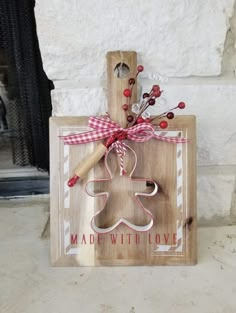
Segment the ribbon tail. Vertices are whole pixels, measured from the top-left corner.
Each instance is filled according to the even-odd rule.
[[[114,132],[113,128],[108,130],[104,130],[96,131],[98,130],[89,131],[84,133],[74,134],[66,136],[59,136],[64,140],[64,144],[67,145],[74,145],[79,144],[88,143],[104,139],[110,137]]]

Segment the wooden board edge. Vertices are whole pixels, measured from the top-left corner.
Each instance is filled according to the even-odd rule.
[[[180,263],[165,262],[165,264],[160,264],[156,265],[151,263],[150,266],[164,266],[162,265],[173,266],[193,265],[197,264],[197,225],[196,194],[196,189],[195,187],[195,191],[194,200],[195,204],[193,208],[194,212],[195,222],[196,224],[191,233],[194,248],[191,251],[190,255],[186,258],[184,263]],[[76,126],[79,121],[86,125],[87,125],[87,117],[68,117],[54,117],[50,118],[50,142],[57,140],[59,147],[59,137],[55,138],[54,134],[57,134],[57,130],[58,126],[68,126],[68,121],[72,126]],[[54,266],[58,266],[62,267],[69,266],[82,266],[77,263],[71,262],[70,264],[65,264],[63,256],[60,255],[60,249],[58,249],[57,253],[52,253],[53,250],[52,247],[57,238],[52,236],[52,231],[56,230],[56,224],[51,223],[51,257],[51,264]],[[184,117],[192,121],[193,125],[193,134],[191,135],[194,146],[194,151],[191,152],[193,160],[194,166],[190,168],[193,170],[194,183],[196,187],[196,117],[193,115],[181,115]],[[56,164],[59,164],[59,153],[57,153],[55,158],[55,152],[51,153],[50,151],[50,163],[51,174],[56,172]],[[50,214],[54,215],[57,213],[55,203],[50,197]],[[50,191],[54,189],[56,184],[51,185],[51,177],[50,179]],[[148,264],[135,264],[132,266],[140,266],[144,265],[149,266]],[[126,266],[117,264],[114,266]],[[181,116],[176,116],[177,119]],[[51,168],[52,163],[52,170]],[[58,224],[58,218],[57,221]]]
[[[54,196],[54,197],[50,196],[50,256],[51,264],[54,266],[60,257],[59,236],[59,221],[58,217],[59,205],[59,197]],[[56,151],[51,148],[50,151],[50,194],[58,195],[58,185],[56,181],[59,171],[58,169],[59,165],[59,155]],[[54,146],[58,147],[59,145],[57,133],[58,129],[57,128],[59,119],[50,118],[49,122],[50,130],[50,147]],[[52,145],[56,140],[57,144]]]
[[[191,185],[188,186],[189,190],[190,199],[189,200],[191,208],[190,209],[191,216],[193,219],[191,225],[187,226],[186,231],[188,231],[189,239],[190,240],[189,253],[187,256],[186,264],[191,265],[197,265],[197,223],[198,225],[197,218],[197,171],[196,148],[196,116],[192,114],[189,118],[190,122],[191,120],[189,131],[190,144],[192,144],[191,148],[188,152],[188,171],[191,175]]]

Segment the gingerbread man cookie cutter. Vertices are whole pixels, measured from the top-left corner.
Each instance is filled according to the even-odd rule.
[[[114,177],[111,170],[110,166],[108,164],[108,157],[112,150],[115,149],[115,145],[112,146],[105,156],[104,162],[106,170],[110,178],[92,180],[87,183],[85,187],[85,190],[88,195],[92,197],[105,197],[105,203],[96,213],[93,217],[91,221],[91,227],[96,233],[105,234],[113,231],[117,228],[122,224],[126,225],[126,226],[135,231],[140,232],[145,232],[149,231],[152,227],[154,223],[154,217],[150,210],[147,209],[139,199],[141,197],[152,197],[156,195],[158,191],[158,185],[154,180],[145,178],[138,179],[136,178],[131,178],[134,172],[137,164],[137,156],[134,150],[129,146],[123,143],[125,150],[129,150],[133,154],[134,158],[134,165],[129,175],[128,174],[129,179],[133,182],[146,182],[150,183],[154,188],[150,193],[144,192],[134,192],[134,198],[139,208],[143,210],[144,214],[149,218],[149,222],[144,225],[139,225],[131,222],[124,217],[119,218],[116,222],[112,224],[107,227],[101,227],[96,224],[96,219],[104,210],[110,197],[110,193],[105,191],[96,193],[88,189],[90,185],[99,182],[107,182],[111,181]]]

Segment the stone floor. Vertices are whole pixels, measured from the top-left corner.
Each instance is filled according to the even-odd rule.
[[[34,198],[0,201],[0,313],[41,313],[45,312],[56,313],[147,313],[152,312],[185,313],[236,313],[236,226],[199,228],[199,234],[198,265],[189,267],[152,267],[80,268],[51,268],[49,260],[49,240],[45,227],[48,217],[48,199],[39,197]]]

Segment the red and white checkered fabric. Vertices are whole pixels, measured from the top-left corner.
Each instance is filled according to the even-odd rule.
[[[121,131],[127,133],[127,139],[137,142],[144,142],[149,140],[153,138],[164,142],[175,143],[185,143],[188,141],[186,138],[176,137],[169,137],[155,134],[155,130],[151,123],[141,123],[125,129],[121,127],[117,123],[113,121],[108,117],[90,117],[89,119],[88,126],[94,130],[77,134],[75,134],[66,136],[62,136],[65,144],[69,145],[73,145],[92,142],[103,139],[108,138],[113,135]]]

